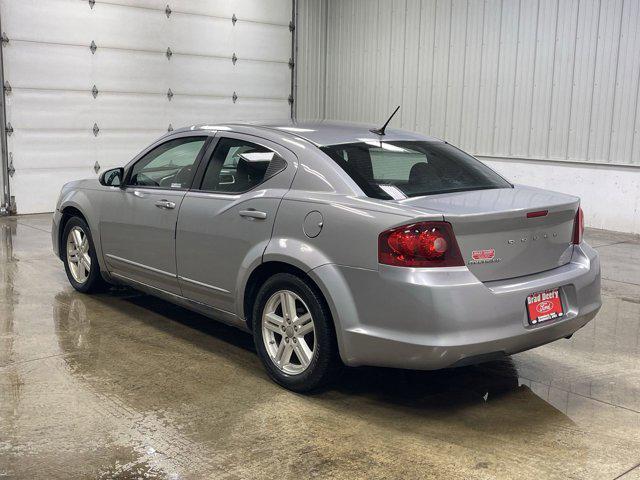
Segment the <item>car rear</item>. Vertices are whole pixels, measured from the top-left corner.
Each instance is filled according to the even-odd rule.
[[[368,139],[352,144],[331,146],[323,148],[372,199],[401,207],[412,217],[379,229],[377,270],[327,265],[314,271],[320,282],[332,285],[340,304],[337,310],[351,313],[349,318],[341,314],[343,360],[352,365],[372,365],[432,369],[477,362],[525,350],[570,335],[594,317],[600,308],[600,267],[597,253],[582,241],[583,221],[578,199],[572,196],[511,184],[476,160],[444,142],[390,141]]]

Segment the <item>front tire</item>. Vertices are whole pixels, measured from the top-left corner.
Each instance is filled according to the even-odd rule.
[[[303,393],[316,390],[327,385],[333,378],[340,365],[334,328],[330,313],[320,293],[297,276],[287,273],[279,273],[268,279],[259,290],[253,308],[253,326],[254,340],[257,352],[269,375],[275,382],[290,390]]]
[[[89,227],[83,219],[75,215],[66,222],[62,235],[60,249],[66,272],[69,281],[75,290],[84,293],[91,293],[105,289],[107,285],[101,275],[93,241]]]

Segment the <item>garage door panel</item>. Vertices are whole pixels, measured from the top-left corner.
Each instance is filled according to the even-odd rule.
[[[91,167],[80,166],[73,168],[57,168],[30,170],[25,171],[15,175],[11,180],[13,189],[17,192],[23,193],[16,200],[19,211],[19,213],[24,214],[54,211],[57,198],[62,186],[69,181],[87,178],[96,177],[95,173]]]
[[[97,161],[101,167],[101,171],[111,168],[124,166],[146,147],[163,135],[167,133],[165,128],[164,130],[131,132],[119,131],[107,131],[103,132],[95,138],[93,142],[95,150],[93,161]]]
[[[169,83],[175,86],[175,93],[194,95],[216,95],[230,98],[236,86],[232,77],[236,67],[232,63],[231,59],[185,55],[174,55],[171,60],[171,68],[168,74]]]
[[[234,26],[229,20],[210,17],[201,17],[192,15],[176,14],[169,25],[171,41],[171,48],[174,52],[230,58],[234,52],[240,58],[244,58],[288,62],[291,54],[291,35],[287,27],[248,22],[238,23]]]
[[[234,104],[231,100],[215,98],[199,97],[185,97],[176,97],[172,103],[171,117],[174,121],[174,126],[183,126],[204,123],[214,123],[218,121],[238,121],[280,119],[288,117],[290,109],[286,100],[239,100]]]
[[[200,123],[240,120],[286,119],[290,113],[291,71],[287,64],[291,55],[291,35],[288,26],[291,15],[291,0],[175,0],[140,0],[96,1],[92,9],[85,0],[0,0],[3,28],[10,40],[3,45],[5,78],[13,88],[6,96],[7,121],[15,129],[7,141],[15,172],[9,181],[20,214],[52,210],[61,185],[70,180],[97,176],[92,167],[97,161],[102,170],[126,164],[141,150],[166,132],[170,124],[175,128]],[[93,40],[98,48],[93,54],[89,48]],[[168,17],[164,11],[168,2],[172,11]],[[95,98],[91,91],[94,84],[98,91]],[[235,65],[231,60],[234,53],[238,57]],[[166,95],[169,89],[174,93],[171,99]],[[174,54],[166,56],[168,46]],[[230,19],[235,13],[236,25]],[[231,100],[235,91],[237,102]]]
[[[239,58],[246,58],[288,62],[291,56],[291,33],[287,27],[276,26],[257,23],[238,22],[232,33],[232,41],[234,46],[234,50]]]
[[[93,144],[92,139],[92,133],[80,131],[58,131],[20,130],[9,138],[8,146],[14,153],[12,157],[16,173],[16,177],[21,175],[24,170],[51,168],[72,168],[82,165],[89,166],[93,164],[91,161]]]
[[[91,15],[92,37],[99,48],[103,45],[107,47],[128,49],[132,50],[139,49],[156,51],[163,50],[162,45],[169,45],[168,29],[170,22],[163,11],[129,7],[118,5],[102,4],[96,3]]]
[[[185,12],[195,14],[217,16],[230,18],[235,14],[239,22],[247,20],[276,23],[284,25],[288,25],[291,18],[292,0],[266,0],[258,2],[248,2],[244,0],[211,0],[204,2],[201,0],[175,0],[171,2],[172,10],[178,12]]]
[[[239,21],[254,21],[288,25],[291,18],[292,0],[265,0],[254,2],[243,0],[175,0],[171,1],[163,0],[118,0],[118,4],[132,7],[158,10],[164,12],[168,3],[173,13],[187,13],[195,15],[201,15],[221,17],[229,19],[235,14]],[[95,8],[102,8],[101,2],[97,0]]]
[[[106,49],[96,53],[92,60],[93,70],[89,88],[95,84],[100,91],[148,93],[165,93],[172,85],[170,75],[172,65],[163,53],[157,53]]]
[[[96,99],[93,117],[100,129],[132,129],[159,130],[166,129],[170,121],[168,113],[170,106],[166,96],[156,95],[122,94],[106,93]]]
[[[92,36],[93,26],[91,22],[91,11],[88,7],[77,0],[60,0],[52,1],[30,0],[3,0],[0,6],[0,11],[2,15],[2,27],[10,39],[26,39],[39,42],[58,43],[85,44],[89,46]]]
[[[105,49],[92,56],[87,48],[65,45],[55,45],[15,41],[10,43],[4,51],[6,67],[5,74],[10,79],[13,88],[81,90],[89,91],[95,84],[100,91],[163,93],[170,87],[169,72],[172,66],[163,53],[159,53]]]
[[[5,76],[11,79],[11,85],[15,88],[68,89],[86,90],[91,88],[92,83],[92,66],[87,57],[90,53],[86,48],[64,45],[53,45],[16,41],[11,41],[3,51],[5,67]]]
[[[88,101],[92,99],[90,92],[72,92],[25,90],[15,90],[6,97],[7,117],[15,129],[51,129],[55,130],[68,129],[91,129],[93,125],[92,103]]]
[[[234,90],[239,95],[251,97],[287,98],[290,92],[290,84],[291,72],[288,65],[280,63],[268,63],[257,65],[253,62],[239,60],[234,66],[230,60],[208,57],[174,55],[171,60],[171,68],[169,74],[169,84],[181,87],[175,92],[193,95],[214,95],[226,97],[231,97]]]
[[[238,61],[236,68],[233,73],[234,90],[237,90],[239,95],[254,97],[281,98],[286,100],[291,92],[291,70],[287,64],[275,63],[270,63],[256,67],[255,62],[243,61]]]

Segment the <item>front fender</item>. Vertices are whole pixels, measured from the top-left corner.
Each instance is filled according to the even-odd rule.
[[[89,226],[101,272],[108,272],[105,264],[102,251],[100,237],[100,210],[98,202],[94,197],[97,191],[92,190],[76,189],[62,192],[58,208],[61,213],[65,213],[65,209],[73,208],[79,211],[83,216]],[[58,245],[60,242],[60,237],[62,233],[60,230],[58,237]]]

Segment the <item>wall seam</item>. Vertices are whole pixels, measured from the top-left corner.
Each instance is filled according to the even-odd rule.
[[[520,25],[522,9],[522,0],[518,1],[518,15],[516,35],[516,50],[515,54],[516,60],[514,76],[512,95],[511,122],[511,126],[509,130],[508,153],[511,154],[512,152],[513,132],[514,128],[513,126],[514,122],[515,108],[516,88],[518,76],[519,58],[520,36]]]
[[[571,80],[571,86],[569,100],[569,114],[567,126],[565,149],[565,158],[569,160],[569,146],[571,130],[571,123],[573,115],[573,98],[575,82],[576,50],[577,52],[579,20],[580,12],[580,7],[582,0],[577,0],[577,8],[575,26],[572,69]]]
[[[481,38],[480,59],[479,84],[477,103],[476,122],[475,126],[474,145],[474,150],[476,150],[478,145],[478,137],[480,113],[480,102],[482,86],[484,65],[483,58],[484,54],[485,36],[485,27],[486,5],[487,1],[485,0],[483,3],[482,32]]]
[[[591,128],[593,113],[593,103],[595,91],[595,85],[596,81],[595,76],[597,67],[598,57],[598,51],[600,35],[600,24],[602,4],[602,0],[599,0],[598,9],[598,16],[596,30],[596,42],[594,56],[595,54],[594,60],[592,85],[591,86],[591,95],[589,113],[589,118],[587,132],[587,147],[585,155],[585,159],[588,161],[590,156],[591,136]]]
[[[503,39],[502,38],[502,25],[504,5],[504,0],[501,0],[500,6],[499,27],[497,61],[497,70],[494,102],[493,109],[493,123],[491,147],[491,151],[495,153],[495,143],[497,132],[497,123],[496,119],[497,115],[498,99],[498,95],[500,83],[500,72],[502,48]]]
[[[550,144],[551,138],[551,131],[552,129],[551,122],[554,102],[553,102],[555,90],[556,76],[556,67],[555,63],[557,54],[558,40],[558,26],[559,22],[558,20],[560,13],[560,5],[558,1],[555,17],[555,21],[553,45],[554,45],[552,63],[552,67],[551,76],[552,82],[549,103],[549,111],[547,121],[547,130],[545,146],[545,156],[549,157]]]
[[[460,115],[458,127],[458,131],[459,135],[456,143],[460,143],[462,136],[462,120],[464,112],[465,88],[466,69],[467,49],[468,38],[469,20],[469,4],[468,0],[465,3],[466,6],[465,23],[464,49],[462,65],[462,87],[460,97]]]
[[[447,116],[449,91],[450,87],[449,80],[450,71],[451,53],[452,24],[453,20],[453,8],[450,3],[449,18],[449,30],[447,50],[447,59],[446,84],[446,89],[444,107],[444,116],[443,135],[443,139],[447,141]]]
[[[538,40],[539,21],[540,11],[540,6],[541,0],[538,0],[537,6],[536,23],[536,28],[534,42],[534,59],[533,71],[532,75],[533,83],[531,91],[531,96],[529,117],[527,148],[527,155],[531,154],[530,153],[531,147],[531,133],[533,129],[533,108],[536,86],[536,77],[535,79],[537,62]]]
[[[618,87],[618,75],[620,60],[620,50],[622,38],[622,21],[624,17],[625,5],[625,0],[622,1],[619,25],[618,40],[616,56],[616,65],[614,77],[614,83],[613,96],[611,108],[611,121],[609,125],[609,138],[606,158],[609,163],[611,160],[611,146],[613,134],[614,122],[614,116],[616,112],[616,102]]]

